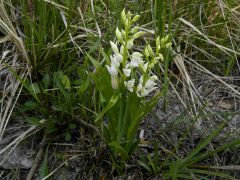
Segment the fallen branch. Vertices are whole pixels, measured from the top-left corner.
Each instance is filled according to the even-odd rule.
[[[40,143],[40,146],[37,154],[32,167],[29,172],[27,176],[26,180],[31,180],[33,178],[34,174],[38,167],[41,161],[45,145],[46,145],[47,141],[47,134],[45,133]]]

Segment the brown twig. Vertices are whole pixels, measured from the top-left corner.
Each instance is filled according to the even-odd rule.
[[[89,128],[93,130],[98,133],[99,133],[99,129],[97,128],[93,125],[83,120],[78,116],[75,117],[76,120],[79,124]]]
[[[47,134],[45,133],[40,143],[40,146],[37,154],[32,167],[29,172],[27,176],[26,180],[31,180],[33,178],[34,174],[38,167],[41,161],[45,145],[46,145],[47,139]]]

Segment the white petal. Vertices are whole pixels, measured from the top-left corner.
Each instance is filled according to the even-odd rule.
[[[133,68],[138,67],[139,63],[135,60],[131,60],[129,64],[131,68]]]
[[[149,89],[148,88],[148,93],[150,93],[156,89],[157,89],[157,87],[153,87]]]
[[[116,58],[115,59],[115,55],[112,59],[111,57],[111,66],[113,66],[117,68],[121,65],[120,64]]]
[[[121,54],[117,53],[115,55],[114,53],[114,57],[120,64],[123,60],[123,56]]]
[[[117,76],[118,75],[118,71],[116,67],[111,65],[111,66],[106,65],[107,68],[109,73],[112,75],[110,76]]]
[[[155,82],[149,79],[146,83],[145,86],[148,90],[149,89],[153,88],[156,84]]]

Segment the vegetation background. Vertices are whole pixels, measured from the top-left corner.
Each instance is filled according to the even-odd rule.
[[[42,179],[109,179],[113,178],[142,179],[239,179],[240,162],[239,155],[239,127],[240,117],[239,113],[240,81],[239,49],[240,37],[240,3],[236,0],[134,0],[130,1],[124,0],[53,0],[25,0],[21,1],[13,0],[0,0],[0,146],[0,179],[30,179],[38,177]],[[109,41],[114,39],[116,26],[122,27],[120,15],[123,8],[141,16],[139,21],[140,29],[147,32],[143,39],[137,42],[137,49],[141,49],[146,39],[151,41],[158,36],[171,35],[173,45],[171,51],[164,52],[165,60],[155,70],[161,81],[164,96],[153,110],[140,125],[139,133],[144,132],[140,145],[130,160],[126,163],[127,167],[123,174],[119,174],[113,169],[108,149],[93,121],[102,110],[101,97],[92,83],[89,72],[94,72],[93,59],[101,64],[104,58],[111,54]]]

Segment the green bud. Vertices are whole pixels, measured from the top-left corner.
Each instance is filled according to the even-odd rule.
[[[172,42],[171,44],[170,42],[166,44],[166,48],[171,48],[172,44]]]
[[[130,11],[128,11],[127,15],[128,19],[131,19],[132,15]]]
[[[126,24],[127,17],[126,16],[125,9],[123,9],[123,11],[121,13],[121,18],[124,24]]]
[[[134,23],[139,20],[140,16],[138,15],[136,15],[132,20],[131,22]]]
[[[133,36],[134,39],[138,38],[146,33],[142,31],[138,31],[140,32],[135,33]]]
[[[122,39],[122,35],[118,28],[119,27],[117,27],[115,32],[118,39],[120,42]]]
[[[164,59],[164,58],[162,54],[160,53],[159,53],[158,57],[162,62]]]
[[[145,56],[148,57],[149,57],[149,54],[147,46],[144,51]]]
[[[133,47],[133,43],[134,39],[130,39],[127,43],[127,49],[131,49]]]
[[[159,35],[156,39],[156,46],[157,48],[160,44],[160,39]]]
[[[133,34],[137,32],[138,32],[139,28],[140,27],[136,26],[132,29],[131,28],[131,33],[133,33]]]
[[[168,42],[169,38],[169,35],[168,35],[166,36],[165,36],[164,40],[165,38],[165,42]]]
[[[154,67],[154,63],[151,63],[149,66],[150,70],[151,69]]]
[[[148,45],[147,48],[149,55],[152,56],[153,55],[153,51],[150,45]]]
[[[122,37],[126,38],[126,32],[123,30],[121,31]]]

